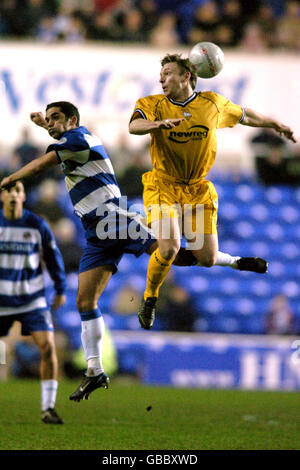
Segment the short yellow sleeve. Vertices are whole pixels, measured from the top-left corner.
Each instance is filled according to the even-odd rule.
[[[220,108],[220,112],[217,128],[234,127],[237,123],[241,122],[244,116],[244,109],[240,106],[228,100],[227,100],[222,108],[221,110]]]
[[[134,116],[138,113],[139,113],[141,117],[150,121],[154,121],[158,119],[156,113],[156,108],[157,100],[154,99],[154,96],[151,96],[147,97],[141,98],[136,102],[134,110],[131,116],[130,121],[131,121]]]

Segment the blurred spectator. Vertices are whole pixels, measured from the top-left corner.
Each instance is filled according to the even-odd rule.
[[[38,25],[37,24],[36,29],[35,38],[39,41],[43,42],[48,43],[56,41],[57,37],[56,30],[55,32],[54,26],[54,22],[53,18],[49,17],[44,17],[46,18],[42,18]]]
[[[256,156],[255,163],[256,171],[260,181],[266,185],[284,185],[282,184],[290,185],[294,185],[298,186],[300,182],[300,158],[295,158],[288,156],[284,156],[281,148],[277,147],[271,147],[268,156]]]
[[[75,225],[73,223],[69,218],[63,217],[58,220],[53,226],[53,231],[59,248],[63,257],[66,272],[77,272],[82,252],[76,241]]]
[[[69,42],[83,42],[86,37],[86,32],[85,27],[82,20],[79,15],[77,15],[71,4],[63,2],[59,6],[59,11],[53,22],[53,29],[56,35],[56,39],[61,41],[62,40]]]
[[[245,18],[242,12],[241,4],[239,0],[226,0],[223,4],[223,11],[222,18],[216,32],[217,36],[217,42],[220,47],[233,47],[238,46],[243,36],[244,26],[245,22]]]
[[[10,12],[14,11],[9,7],[9,3],[8,0],[3,0],[2,4],[0,4],[0,36],[7,36],[11,35],[11,21],[13,17]]]
[[[132,198],[141,197],[143,192],[142,176],[145,172],[149,170],[149,158],[148,154],[149,144],[146,144],[144,152],[139,152],[131,158],[131,163],[126,167],[124,172],[118,177],[118,181],[122,194],[127,196],[128,198]]]
[[[136,8],[131,8],[124,13],[123,18],[123,25],[120,35],[118,39],[122,41],[129,42],[145,42],[146,37],[145,33],[143,29],[143,17],[141,12]]]
[[[276,334],[287,335],[295,333],[294,320],[294,315],[286,296],[282,294],[278,294],[273,300],[269,311],[266,318],[266,334]]]
[[[8,172],[15,171],[21,167],[27,164],[34,159],[38,157],[43,153],[40,147],[34,143],[30,136],[30,133],[27,127],[25,127],[22,132],[20,141],[15,148],[9,160],[9,167],[7,170]],[[26,181],[26,187],[31,189],[39,185],[43,178],[42,176],[40,179],[34,178],[30,179]]]
[[[117,137],[114,148],[109,151],[112,160],[113,166],[119,183],[119,179],[122,175],[129,165],[131,165],[134,151],[131,146],[129,140],[129,132],[120,132]]]
[[[180,41],[184,44],[189,44],[188,36],[190,31],[193,26],[194,18],[194,13],[197,8],[206,2],[206,0],[187,0],[185,1],[178,1],[176,6],[170,2],[169,10],[176,14],[177,18],[177,30],[180,37]],[[159,11],[163,11],[157,6],[166,3],[162,0],[155,0],[157,7]]]
[[[260,130],[259,130],[257,134],[253,137],[251,138],[251,142],[252,144],[256,144],[265,145],[265,149],[266,149],[271,146],[280,146],[284,147],[286,142],[284,138],[283,138],[279,135],[273,130],[268,128],[264,128]]]
[[[170,47],[179,44],[194,44],[200,41],[210,41],[218,43],[222,47],[236,47],[240,45],[248,50],[260,51],[264,48],[282,48],[296,51],[300,49],[299,16],[299,1],[291,0],[287,3],[282,0],[254,0],[247,2],[240,0],[84,0],[3,0],[0,3],[0,37],[33,37],[45,42],[61,41],[76,42],[83,42],[86,38],[96,40],[139,42],[150,42],[154,45]],[[14,14],[21,9],[22,15]]]
[[[84,0],[84,2],[81,0],[58,0],[58,5],[63,4],[64,4],[64,8],[65,8],[70,12],[72,12],[80,10],[85,12],[88,11],[90,12],[95,11],[96,6],[95,5],[95,0]]]
[[[284,182],[283,176],[284,164],[284,150],[285,144],[284,139],[270,129],[266,128],[261,130],[252,138],[250,142],[253,149],[254,150],[255,166],[257,174],[261,182],[265,184],[279,184]]]
[[[11,37],[21,37],[27,34],[25,27],[23,15],[17,14],[16,13],[19,9],[19,4],[18,0],[2,0],[0,7],[0,15],[3,35]]]
[[[37,195],[37,201],[32,209],[36,213],[40,216],[46,219],[53,229],[53,224],[57,222],[61,218],[65,217],[63,210],[59,207],[58,200],[59,190],[59,186],[58,182],[52,179],[45,179],[41,185],[39,185]]]
[[[278,184],[300,184],[300,159],[297,153],[290,155],[289,147],[286,144],[285,140],[273,131],[270,129],[264,128],[250,140],[254,152],[255,166],[256,172],[261,182],[267,185]]]
[[[84,20],[85,16],[79,11],[69,11],[63,3],[63,5],[59,13],[56,17],[45,16],[40,20],[35,29],[35,37],[39,40],[46,42],[62,41],[79,43],[85,41],[87,34]]]
[[[169,274],[168,278],[161,288],[157,306],[157,317],[163,330],[172,331],[194,331],[194,323],[197,316],[197,312],[189,293],[185,288],[180,285],[175,283],[171,276]]]
[[[282,150],[280,146],[271,146],[267,156],[260,157],[256,157],[256,167],[258,175],[261,181],[265,184],[273,185],[274,184],[281,184],[285,183],[285,164],[284,155]]]
[[[120,36],[120,28],[116,23],[113,14],[109,9],[104,11],[97,14],[89,27],[87,32],[88,38],[93,40],[112,41],[117,40]]]
[[[38,26],[44,18],[49,17],[53,17],[57,13],[56,4],[52,2],[48,2],[44,0],[27,0],[27,6],[23,9],[22,15],[24,19],[26,32],[31,36],[35,35]]]
[[[139,8],[143,17],[143,29],[145,33],[147,41],[149,38],[149,36],[152,30],[156,27],[158,20],[159,15],[156,4],[154,0],[141,0],[139,4]]]
[[[248,23],[245,27],[244,34],[242,39],[241,44],[243,50],[248,51],[252,53],[256,53],[264,51],[267,46],[262,32],[259,24],[255,21]]]
[[[217,42],[217,31],[221,23],[221,17],[219,13],[217,3],[213,0],[208,0],[208,1],[196,9],[194,14],[193,25],[189,33],[188,38],[189,43],[193,44],[198,42],[203,41]]]
[[[71,21],[68,29],[67,32],[59,36],[59,39],[64,39],[69,42],[73,42],[80,43],[85,41],[87,35],[85,27],[81,19],[76,14],[72,14]]]
[[[14,154],[19,158],[20,163],[20,167],[25,165],[29,163],[31,161],[39,156],[40,156],[41,150],[36,144],[34,144],[30,137],[30,133],[27,127],[25,127],[22,132],[21,135],[21,141],[14,150]]]
[[[94,0],[94,5],[96,9],[96,11],[106,11],[114,9],[119,4],[119,0]]]
[[[127,16],[129,10],[133,9],[135,8],[135,4],[133,0],[120,0],[109,10],[113,13],[114,20],[119,28],[122,30],[124,26],[125,21],[125,17]]]
[[[284,49],[287,49],[293,51],[300,51],[300,7],[298,1],[294,0],[290,0],[289,2],[286,2],[286,7],[284,15],[279,19],[278,24],[278,37],[280,46]]]
[[[276,17],[274,11],[271,6],[266,3],[262,3],[257,12],[256,19],[256,23],[258,24],[261,34],[263,40],[267,48],[273,49],[279,45],[277,30],[277,26],[278,22]]]
[[[149,34],[149,43],[153,46],[168,48],[176,47],[179,43],[179,36],[176,30],[176,25],[177,19],[175,13],[169,12],[171,13],[166,13],[159,18],[157,24]]]

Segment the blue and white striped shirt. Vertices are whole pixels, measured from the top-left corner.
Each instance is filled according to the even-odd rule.
[[[1,209],[0,214],[0,316],[29,312],[36,309],[47,307],[44,279],[42,265],[42,258],[45,262],[46,267],[54,283],[54,287],[57,294],[62,294],[66,289],[66,280],[63,260],[52,233],[46,221],[24,208],[22,217],[15,220],[10,220],[5,217]]]
[[[120,191],[111,162],[100,139],[88,131],[83,125],[79,127],[65,132],[60,140],[56,143],[52,144],[47,148],[47,152],[55,150],[65,175],[65,183],[74,207],[75,213],[80,217],[88,216],[94,213],[100,205],[121,197]]]

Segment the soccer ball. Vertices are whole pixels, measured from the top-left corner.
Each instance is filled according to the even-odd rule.
[[[197,75],[201,78],[211,78],[219,74],[223,67],[224,63],[224,54],[220,47],[213,43],[209,42],[199,42],[194,46],[190,52],[189,56],[189,60],[196,66],[197,71]]]

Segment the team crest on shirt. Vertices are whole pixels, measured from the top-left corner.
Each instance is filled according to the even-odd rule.
[[[184,110],[183,115],[186,120],[188,120],[192,117],[191,113],[185,111]]]
[[[23,234],[23,238],[26,240],[30,239],[31,237],[31,233],[30,232],[26,232]]]

